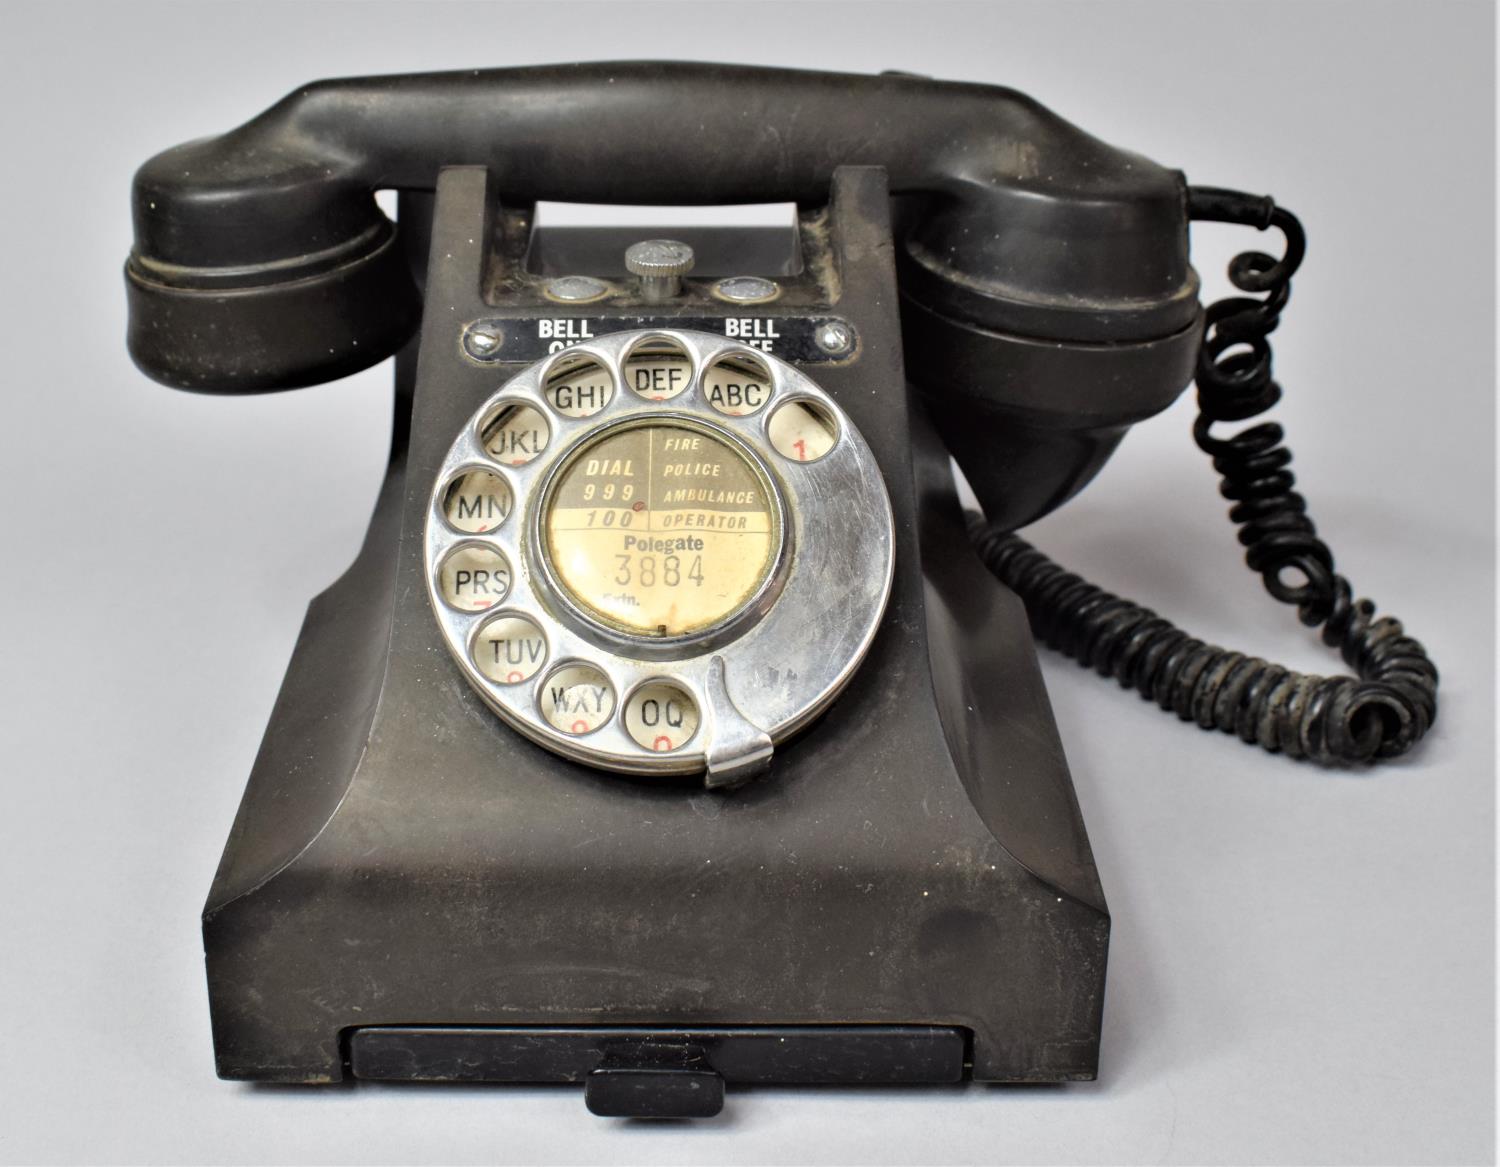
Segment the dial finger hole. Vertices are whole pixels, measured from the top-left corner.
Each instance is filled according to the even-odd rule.
[[[546,679],[540,694],[541,715],[554,728],[566,734],[580,736],[593,732],[610,720],[615,710],[615,693],[609,679],[600,669],[588,664],[574,663],[563,666]]]
[[[573,418],[585,418],[600,412],[612,399],[614,392],[614,380],[608,369],[593,357],[581,354],[562,358],[550,368],[544,387],[544,395],[549,404],[562,415]]]
[[[466,544],[455,549],[444,558],[439,569],[438,591],[448,605],[460,611],[475,612],[486,610],[502,601],[509,592],[511,580],[510,567],[504,555],[490,547],[474,544]]]
[[[772,415],[767,426],[767,435],[772,445],[782,456],[797,462],[813,462],[825,456],[832,448],[837,438],[837,424],[830,413],[818,403],[808,400],[797,400],[782,405]]]
[[[667,338],[649,338],[635,347],[622,367],[626,384],[639,396],[649,401],[661,402],[675,399],[689,387],[692,375],[691,359],[681,345]]]
[[[502,685],[512,685],[528,680],[537,673],[547,657],[547,641],[538,626],[528,618],[512,615],[502,615],[486,622],[473,641],[471,653],[474,664],[484,676]]]
[[[484,450],[498,462],[510,466],[521,466],[530,462],[546,449],[550,436],[550,427],[540,410],[527,404],[511,404],[501,408],[482,428],[481,437]]]
[[[450,483],[443,496],[443,514],[448,525],[458,531],[469,533],[484,533],[497,529],[509,515],[513,503],[511,490],[505,480],[491,471],[477,469],[459,473]]]
[[[703,379],[703,394],[709,405],[718,412],[727,416],[745,416],[756,412],[769,401],[772,394],[772,379],[766,365],[753,356],[738,354],[717,360],[705,373]]]
[[[681,686],[665,681],[651,681],[635,690],[625,703],[623,720],[626,731],[633,740],[645,750],[662,753],[678,750],[695,735],[700,720],[697,702]]]

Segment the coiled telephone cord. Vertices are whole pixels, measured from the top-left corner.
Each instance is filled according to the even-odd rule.
[[[1211,435],[1214,424],[1246,421],[1274,407],[1283,392],[1273,377],[1270,337],[1290,296],[1290,280],[1305,256],[1305,235],[1298,219],[1268,198],[1213,187],[1192,187],[1188,199],[1189,218],[1279,229],[1287,246],[1279,261],[1259,251],[1243,251],[1230,262],[1228,274],[1236,289],[1264,297],[1232,296],[1210,305],[1196,372],[1199,410],[1194,439],[1212,459],[1249,565],[1276,600],[1295,606],[1304,625],[1322,628],[1323,643],[1336,648],[1357,677],[1308,675],[1196,639],[1145,607],[1110,593],[1065,570],[1019,537],[971,517],[971,532],[983,562],[1024,601],[1033,630],[1043,642],[1158,704],[1162,709],[1276,752],[1326,765],[1367,763],[1402,755],[1419,743],[1436,717],[1438,672],[1422,646],[1391,616],[1376,617],[1373,601],[1354,598],[1350,582],[1335,570],[1332,552],[1316,532],[1292,472],[1282,426],[1264,421],[1221,439]]]

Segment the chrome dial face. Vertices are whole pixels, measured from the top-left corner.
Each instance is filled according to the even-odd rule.
[[[642,774],[708,771],[710,783],[733,782],[765,762],[776,743],[815,717],[846,683],[869,647],[889,596],[894,541],[889,503],[874,455],[834,401],[798,369],[757,351],[702,332],[617,333],[556,354],[509,379],[457,434],[433,486],[425,534],[428,591],[446,645],[476,691],[515,730],[567,757],[603,768]]]

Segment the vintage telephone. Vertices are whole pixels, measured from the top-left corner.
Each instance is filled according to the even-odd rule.
[[[671,62],[594,64],[333,81],[304,87],[238,130],[161,153],[135,176],[129,350],[150,377],[196,392],[251,393],[327,382],[396,354],[396,440],[366,542],[351,569],[312,603],[202,918],[219,1074],[257,1080],[585,1081],[589,1108],[607,1115],[703,1115],[721,1107],[725,1082],[894,1083],[1087,1079],[1097,1066],[1109,918],[1034,655],[1031,633],[1183,717],[1316,763],[1362,763],[1408,751],[1435,717],[1437,673],[1419,645],[1353,593],[1308,519],[1275,424],[1215,436],[1276,403],[1269,344],[1304,249],[1299,222],[1269,199],[1187,185],[1181,174],[1098,142],[1015,91],[897,74],[874,77]],[[1060,505],[1092,479],[1132,423],[1163,410],[1196,375],[1201,411],[1194,437],[1213,458],[1251,567],[1359,676],[1309,677],[1193,639],[1152,613],[1069,575],[1010,533]],[[631,230],[536,225],[540,199],[668,205],[795,201],[796,228]],[[1241,295],[1202,310],[1187,245],[1193,218],[1278,228],[1283,256],[1246,252],[1230,268]],[[966,525],[948,466],[952,452],[985,511]],[[399,191],[396,224],[373,196]]]

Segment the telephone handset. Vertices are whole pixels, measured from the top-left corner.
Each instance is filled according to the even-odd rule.
[[[301,1082],[339,1077],[582,1081],[597,1113],[707,1114],[729,1081],[1050,1081],[1094,1076],[1109,919],[1026,630],[1185,718],[1316,763],[1368,762],[1410,750],[1435,717],[1437,674],[1420,645],[1352,592],[1308,518],[1275,424],[1218,434],[1276,404],[1269,345],[1305,247],[1300,224],[1271,200],[1186,184],[1181,174],[1098,142],[1015,91],[901,75],[864,76],[667,62],[595,64],[319,82],[230,133],[171,149],[143,165],[134,186],[135,246],[126,267],[131,355],[158,381],[201,392],[257,392],[325,382],[396,354],[397,425],[388,475],[356,565],[312,605],[203,916],[218,1064],[224,1076]],[[1086,486],[1133,423],[1160,411],[1197,378],[1197,442],[1212,456],[1250,565],[1359,675],[1311,678],[1204,642],[1059,568],[1012,533]],[[545,228],[532,211],[538,199],[662,204],[796,202],[787,230]],[[1284,254],[1243,253],[1230,268],[1239,295],[1202,311],[1187,246],[1193,218],[1279,230]],[[985,511],[964,519],[947,466],[953,454]],[[395,223],[374,202],[382,187],[400,192]]]

